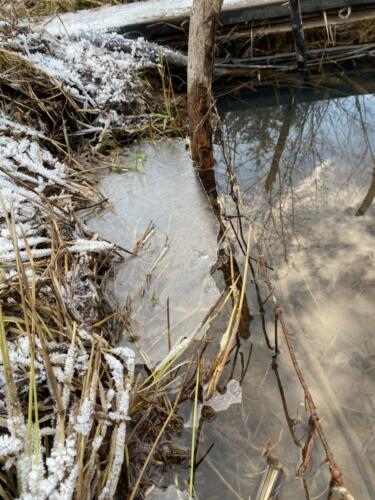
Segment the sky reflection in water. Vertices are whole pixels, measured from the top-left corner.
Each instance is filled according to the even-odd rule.
[[[362,96],[311,103],[293,103],[288,106],[230,112],[225,115],[224,149],[217,147],[217,177],[221,198],[225,201],[229,188],[224,158],[232,167],[240,185],[245,205],[261,242],[275,271],[271,273],[276,293],[295,343],[297,355],[318,406],[320,416],[332,449],[343,470],[350,491],[359,499],[373,498],[375,487],[372,471],[375,465],[375,338],[374,334],[375,264],[375,206],[369,206],[373,195],[375,105],[375,96]],[[313,461],[303,481],[296,476],[307,431],[307,421],[302,392],[296,380],[287,351],[282,340],[277,372],[271,368],[272,353],[266,345],[261,317],[253,286],[248,291],[251,314],[250,339],[241,341],[240,351],[245,358],[252,347],[251,363],[243,384],[244,403],[233,407],[202,428],[198,457],[214,443],[208,458],[197,468],[196,485],[199,498],[255,498],[266,463],[262,453],[269,438],[276,444],[274,453],[279,459],[285,474],[279,489],[279,499],[326,498],[329,475],[324,461],[324,454],[316,440]],[[265,323],[268,336],[273,338],[273,318],[271,305],[266,303]],[[262,287],[262,297],[266,298],[267,292]],[[228,202],[228,215],[233,210]],[[238,366],[234,373],[238,379]]]

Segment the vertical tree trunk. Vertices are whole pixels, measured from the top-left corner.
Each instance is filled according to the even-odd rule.
[[[190,141],[192,158],[201,170],[211,169],[214,163],[212,147],[212,133],[209,116],[212,99],[211,91],[213,70],[215,34],[223,0],[194,0],[190,19],[189,38],[188,71],[188,113],[190,133]]]
[[[265,189],[267,193],[271,193],[273,186],[280,168],[280,161],[286,145],[292,123],[295,116],[297,104],[297,98],[293,96],[291,104],[287,105],[284,111],[283,121],[280,130],[271,165],[271,169],[267,176],[265,183]]]
[[[299,69],[304,70],[306,69],[306,55],[304,34],[303,27],[300,5],[300,0],[289,0],[289,7],[291,19],[293,36],[295,45],[298,67]]]
[[[365,215],[372,203],[375,197],[375,167],[372,174],[372,177],[369,189],[365,197],[357,211],[355,215],[357,216],[361,216]]]

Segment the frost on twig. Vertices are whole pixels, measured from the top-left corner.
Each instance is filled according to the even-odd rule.
[[[113,351],[118,354],[121,360],[110,354],[105,354],[105,358],[109,366],[116,390],[116,411],[109,414],[110,419],[116,423],[116,432],[113,433],[112,444],[115,448],[111,471],[102,492],[100,496],[100,500],[110,499],[114,496],[121,471],[125,449],[126,421],[128,420],[129,398],[134,372],[134,354],[130,349],[122,348],[117,348]],[[124,377],[124,362],[127,369],[127,376]]]
[[[134,366],[134,355],[132,351],[114,349],[109,353],[104,354],[103,359],[109,365],[111,377],[107,382],[102,380],[106,403],[102,410],[107,416],[104,427],[102,422],[95,415],[93,410],[97,400],[96,391],[90,391],[88,396],[82,402],[78,413],[74,416],[78,395],[70,390],[75,378],[81,379],[87,377],[89,366],[89,357],[85,346],[77,340],[77,347],[63,343],[50,345],[50,356],[54,369],[64,366],[61,384],[67,425],[64,441],[58,439],[57,428],[42,426],[38,431],[41,436],[54,435],[53,445],[49,453],[38,444],[38,439],[34,431],[31,442],[25,430],[22,436],[14,432],[15,422],[8,417],[8,434],[0,437],[0,455],[5,459],[8,468],[15,466],[22,480],[20,499],[36,498],[41,500],[67,498],[72,498],[80,468],[78,441],[79,436],[90,437],[99,429],[100,435],[89,441],[90,445],[87,453],[98,453],[108,427],[112,428],[112,437],[114,449],[114,456],[106,484],[101,494],[101,498],[111,498],[116,488],[123,461],[129,402]],[[30,365],[30,350],[25,339],[21,336],[23,348],[18,347],[18,351],[15,343],[9,342],[14,373]],[[42,359],[35,364],[36,375],[39,385],[46,380],[46,371]],[[1,392],[2,397],[6,397],[7,389],[0,371]],[[19,395],[22,397],[22,376],[15,380]],[[115,402],[115,408],[111,411],[113,398]],[[55,422],[52,414],[50,423]]]

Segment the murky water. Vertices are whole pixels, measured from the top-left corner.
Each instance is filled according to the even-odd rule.
[[[343,472],[347,487],[357,499],[374,499],[375,431],[375,206],[367,206],[375,192],[371,187],[375,165],[375,96],[367,96],[308,103],[294,103],[288,106],[230,112],[225,115],[224,147],[217,147],[217,178],[224,205],[235,229],[241,231],[228,195],[230,191],[227,172],[228,163],[238,179],[245,207],[274,271],[270,274],[294,342],[298,359],[317,404],[320,417],[332,451]],[[277,458],[283,473],[273,493],[280,499],[327,498],[329,478],[324,452],[315,439],[313,458],[303,479],[295,475],[302,461],[302,449],[306,440],[308,425],[303,393],[298,383],[284,341],[279,337],[281,353],[276,366],[272,364],[274,327],[274,316],[270,301],[265,302],[265,317],[253,287],[247,288],[252,318],[249,339],[239,339],[233,377],[239,379],[241,368],[251,354],[249,365],[242,383],[243,401],[209,422],[202,422],[197,462],[209,452],[197,468],[195,484],[198,498],[258,498],[263,475],[268,468],[264,452],[269,440],[273,443],[272,456]],[[266,301],[268,293],[259,277],[261,298]],[[217,334],[224,327],[224,323],[215,327]]]

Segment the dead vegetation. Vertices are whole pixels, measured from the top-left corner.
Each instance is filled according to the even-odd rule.
[[[3,6],[4,13],[4,17],[8,18],[10,17],[16,19],[21,17],[24,18],[36,18],[44,16],[58,15],[67,12],[77,11],[83,9],[96,8],[105,5],[111,5],[131,3],[139,0],[47,0],[43,1],[33,0],[13,0],[5,9]]]
[[[177,132],[165,126],[175,120],[172,89],[162,66],[157,66],[157,78],[163,77],[161,86],[167,107],[160,123],[139,127],[139,115],[134,115],[135,130],[125,128],[94,123],[104,110],[85,108],[83,94],[72,94],[70,86],[36,67],[19,52],[3,46],[1,53],[3,70],[1,84],[2,106],[2,128],[6,150],[1,153],[12,164],[5,172],[19,196],[13,200],[9,197],[2,202],[2,243],[7,253],[1,264],[1,352],[4,370],[1,415],[4,431],[1,454],[4,471],[0,476],[1,495],[5,499],[32,495],[38,498],[113,498],[118,485],[125,489],[129,498],[138,498],[158,478],[158,472],[176,461],[191,461],[190,492],[194,485],[194,433],[191,459],[188,450],[179,450],[173,444],[165,443],[165,436],[174,434],[182,427],[183,419],[178,413],[179,404],[190,399],[195,401],[194,419],[197,423],[197,402],[203,398],[201,386],[215,372],[215,389],[226,363],[225,358],[219,367],[198,361],[206,343],[198,343],[188,350],[188,341],[179,345],[152,371],[138,371],[134,379],[134,356],[132,351],[113,345],[120,333],[130,328],[127,318],[120,314],[106,297],[104,283],[107,270],[127,249],[118,249],[88,233],[80,221],[79,214],[105,202],[95,188],[88,163],[129,138],[145,134],[155,136]],[[217,317],[235,291],[234,287],[208,314],[203,323],[209,323]],[[103,129],[115,139],[113,144],[101,133]],[[42,156],[42,163],[35,172],[34,166]],[[242,307],[236,307],[236,318]]]
[[[0,475],[0,496],[5,499],[16,498],[113,498],[124,467],[135,496],[142,479],[136,480],[139,468],[128,453],[125,438],[134,373],[134,353],[129,349],[115,347],[114,341],[123,330],[125,320],[106,298],[102,283],[108,269],[123,251],[89,233],[81,222],[79,214],[105,202],[96,189],[89,162],[102,158],[108,151],[138,136],[179,133],[169,76],[159,60],[154,48],[138,57],[124,46],[122,60],[107,67],[114,77],[121,75],[120,88],[106,96],[106,72],[93,75],[94,66],[81,73],[69,64],[54,41],[13,32],[9,26],[3,26],[0,52],[1,131],[0,288],[0,339],[3,370],[0,392],[0,407],[2,432],[0,453],[3,470]],[[163,369],[149,376],[137,378],[135,393],[137,397],[131,404],[131,413],[145,415],[154,411],[157,422],[169,412],[171,416],[159,425],[166,427],[173,414],[169,406],[164,410]],[[86,58],[91,45],[96,53],[95,41],[87,41],[81,52]],[[105,50],[102,45],[102,69],[106,68]],[[55,61],[59,61],[58,71],[53,71]],[[162,96],[161,104],[152,89]],[[162,386],[155,393],[155,384]]]
[[[219,343],[206,339],[189,347],[183,343],[151,372],[145,368],[134,373],[134,354],[129,350],[115,347],[114,339],[130,325],[107,298],[104,285],[107,271],[124,252],[88,233],[78,218],[81,212],[104,203],[89,173],[89,160],[108,162],[109,154],[134,137],[176,135],[184,131],[182,103],[175,94],[167,65],[155,60],[147,67],[140,64],[132,75],[131,90],[121,89],[122,95],[132,97],[125,102],[100,101],[97,95],[87,93],[87,81],[80,87],[37,66],[28,53],[6,41],[0,47],[0,78],[2,130],[6,137],[25,148],[28,139],[52,157],[49,169],[58,161],[65,166],[60,182],[49,183],[45,172],[46,188],[38,191],[37,172],[31,172],[17,159],[13,173],[1,166],[17,188],[28,191],[21,204],[32,204],[34,212],[19,224],[17,208],[13,202],[1,201],[2,236],[8,240],[9,259],[0,263],[0,343],[4,375],[0,405],[2,427],[8,430],[1,444],[4,469],[0,474],[0,496],[5,499],[32,495],[38,498],[113,498],[119,485],[130,499],[140,498],[161,470],[175,461],[190,463],[188,486],[190,497],[194,496],[194,478],[196,462],[198,404],[205,404],[217,389],[224,391],[236,361],[236,344],[244,314],[245,289],[250,273],[255,282],[257,277],[251,264],[252,228],[240,242],[245,257],[241,284],[228,234],[222,235],[229,252],[226,272],[229,277],[227,289],[204,322],[211,323],[226,309],[232,311]],[[95,6],[104,2],[49,2],[41,9],[39,2],[19,2],[20,12],[35,16]],[[179,450],[165,438],[180,431],[184,423],[178,407],[187,400],[193,404],[193,425],[191,449]],[[35,40],[35,51],[59,53],[53,41]],[[254,262],[267,273],[266,263],[259,254]],[[249,360],[241,360],[241,377],[245,375]],[[303,466],[309,466],[309,455],[305,453]],[[366,37],[374,35],[370,24]],[[95,40],[88,40],[96,49]],[[331,485],[341,487],[341,481]]]

